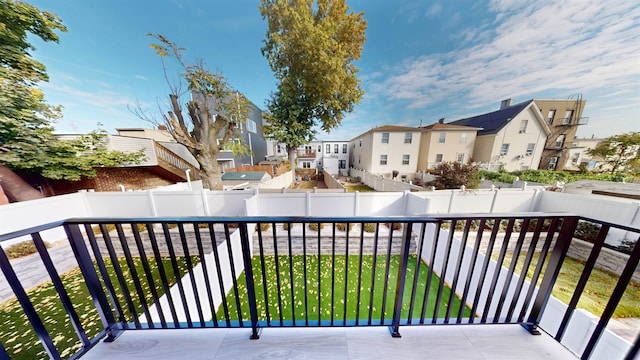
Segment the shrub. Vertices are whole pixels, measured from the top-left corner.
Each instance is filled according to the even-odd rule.
[[[14,259],[26,256],[33,254],[37,252],[35,245],[32,241],[25,241],[10,246],[5,249],[4,250],[6,254],[9,259]],[[49,248],[51,245],[45,242],[45,247]]]
[[[376,228],[376,224],[374,223],[364,223],[363,226],[363,230],[366,232],[371,233],[375,232]]]
[[[391,229],[392,228],[394,230],[398,230],[402,229],[402,225],[399,223],[385,223],[385,227],[386,226]]]
[[[341,231],[345,231],[347,228],[348,225],[348,231],[350,231],[352,229],[353,225],[353,223],[336,223],[336,225],[337,229]]]
[[[141,232],[147,231],[147,228],[145,224],[139,223],[135,225],[140,233]],[[105,224],[106,227],[108,232],[111,232],[116,230],[116,225],[114,224]],[[92,227],[94,233],[101,233],[100,226],[96,225]],[[124,224],[122,224],[123,230],[130,230],[130,225]],[[173,227],[177,227],[177,225],[173,223]]]
[[[271,226],[271,224],[269,223],[259,223],[261,224],[256,224],[255,230],[258,231],[258,229],[263,232],[269,230]]]
[[[285,230],[289,230],[289,227],[290,225],[292,229],[295,225],[296,224],[290,223],[292,224],[288,223],[284,223],[283,222],[282,227]]]
[[[590,242],[594,242],[600,230],[601,226],[598,224],[593,223],[580,220],[577,225],[575,233],[575,237],[582,240]]]
[[[309,229],[316,231],[318,231],[324,228],[325,224],[321,223],[309,223],[308,225]]]

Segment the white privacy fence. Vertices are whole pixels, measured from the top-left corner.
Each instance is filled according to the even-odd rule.
[[[83,192],[0,206],[0,233],[7,233],[53,221],[76,217],[156,217],[265,215],[276,216],[395,216],[452,213],[491,213],[544,212],[567,212],[624,225],[640,227],[640,204],[636,202],[610,200],[599,197],[575,195],[544,191],[540,189],[528,188],[524,189],[482,190],[447,190],[424,192],[409,192],[303,193],[263,194],[252,190],[242,191],[150,191],[128,192]],[[254,204],[250,207],[245,202],[250,200]],[[622,238],[626,234],[617,234]]]
[[[360,178],[361,182],[374,189],[381,192],[392,191],[425,191],[426,189],[408,182],[404,182],[397,180],[385,178],[382,176],[369,173],[363,170],[352,168],[350,171],[350,176]]]

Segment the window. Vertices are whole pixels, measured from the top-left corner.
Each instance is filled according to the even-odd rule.
[[[248,120],[246,126],[247,124],[247,130],[253,133],[256,133],[257,131],[256,122],[252,120]]]
[[[439,134],[439,138],[438,142],[441,143],[445,143],[446,137],[446,133],[444,132],[440,132]]]
[[[325,152],[326,154],[330,154],[330,150],[331,150],[330,144],[326,144]]]
[[[277,147],[277,153],[281,153],[282,152],[282,148],[280,144],[278,144]]]
[[[459,163],[464,163],[464,153],[457,153],[456,156],[456,161]]]
[[[519,133],[526,133],[527,126],[528,124],[528,120],[524,119],[526,120],[522,120],[520,126]]]
[[[337,154],[339,153],[339,144],[334,144],[334,153]]]
[[[321,145],[318,145],[318,151],[317,149],[318,153],[321,153]]]
[[[548,165],[548,170],[555,170],[557,165],[558,159],[558,157],[551,157],[551,158]]]
[[[360,139],[359,142],[359,147],[363,146],[362,145],[362,139]]]
[[[553,123],[556,112],[556,111],[557,110],[553,109],[549,111],[547,118],[547,124],[551,125]]]
[[[573,153],[572,159],[573,160],[571,160],[573,164],[578,164],[580,156],[580,153],[575,153],[574,155]]]
[[[345,154],[347,153],[348,146],[347,144],[343,144],[342,149],[342,153]]]
[[[414,134],[410,133],[405,133],[404,143],[407,144],[411,144],[412,142],[412,135]]]
[[[339,164],[338,164],[339,169],[346,169],[346,160],[339,160]]]
[[[389,134],[388,132],[384,132],[383,134],[382,132],[382,143],[389,143]]]
[[[358,158],[358,162],[360,165],[361,161],[361,157],[359,154]]]
[[[565,139],[565,135],[563,134],[562,134],[558,136],[554,144],[554,147],[557,149],[563,148],[564,143]]]
[[[436,154],[436,163],[439,163],[443,161],[443,154]]]
[[[572,119],[574,110],[566,110],[565,113],[564,117],[561,124],[566,125],[570,124],[571,120]]]
[[[305,168],[309,168],[311,167],[311,163],[309,161],[305,161],[301,164],[304,165],[301,167]]]
[[[402,164],[405,165],[409,165],[410,159],[410,155],[408,154],[403,154],[402,160]]]
[[[526,154],[528,156],[529,156],[533,155],[535,148],[535,143],[530,143],[527,145]]]
[[[217,140],[217,144],[218,146],[222,146],[222,151],[230,152],[231,151],[234,144],[241,144],[241,139],[235,138],[229,139],[226,144],[221,144],[222,140],[223,139],[218,138]]]
[[[507,144],[502,144],[500,152],[500,155],[503,156],[508,154],[509,146],[511,144],[505,143]]]
[[[387,155],[381,155],[380,158],[380,165],[387,165]]]
[[[462,144],[466,144],[467,142],[467,140],[468,134],[465,132],[461,133],[460,132],[460,136],[459,143]]]

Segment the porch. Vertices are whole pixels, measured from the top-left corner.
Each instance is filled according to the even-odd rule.
[[[638,343],[619,342],[606,329],[638,265],[640,246],[634,246],[598,320],[584,318],[577,305],[608,237],[615,235],[638,239],[638,229],[572,215],[531,213],[521,214],[459,215],[327,218],[311,217],[166,218],[74,219],[56,222],[0,236],[0,241],[26,236],[37,246],[38,256],[51,280],[68,319],[65,331],[51,326],[46,312],[42,312],[2,250],[0,267],[49,357],[100,358],[113,355],[142,358],[211,357],[367,358],[403,355],[407,358],[427,356],[457,358],[566,358],[577,355],[583,358],[637,357]],[[567,305],[550,296],[574,238],[579,221],[599,226],[595,241]],[[41,237],[43,233],[62,229],[88,289],[89,307],[71,296]],[[75,344],[61,341],[63,331],[75,333]],[[4,347],[7,357],[16,349]]]
[[[156,331],[152,330],[127,331],[112,343],[100,342],[81,359],[86,360],[113,358],[158,359],[369,359],[479,359],[556,359],[561,360],[574,359],[575,355],[547,335],[533,336],[519,325],[473,326],[457,325],[459,326],[402,327],[402,338],[392,338],[386,327],[308,328],[269,328],[263,329],[259,340],[249,340],[250,331],[246,329],[185,329]]]

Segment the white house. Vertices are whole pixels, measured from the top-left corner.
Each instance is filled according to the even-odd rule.
[[[469,118],[454,121],[449,124],[482,128],[478,133],[475,143],[473,154],[475,160],[479,162],[497,164],[503,166],[505,170],[510,171],[530,169],[537,169],[542,155],[547,137],[550,131],[538,107],[532,99],[512,106],[505,107],[499,110]]]
[[[346,176],[349,168],[349,141],[322,141],[322,156],[318,168],[319,171],[325,170],[332,175],[341,175]]]
[[[417,168],[419,151],[420,151],[420,139],[421,129],[412,127],[386,125],[372,129],[351,140],[350,145],[351,152],[350,157],[350,163],[352,167],[364,170],[370,173],[392,178],[394,173],[401,176],[414,174]]]

